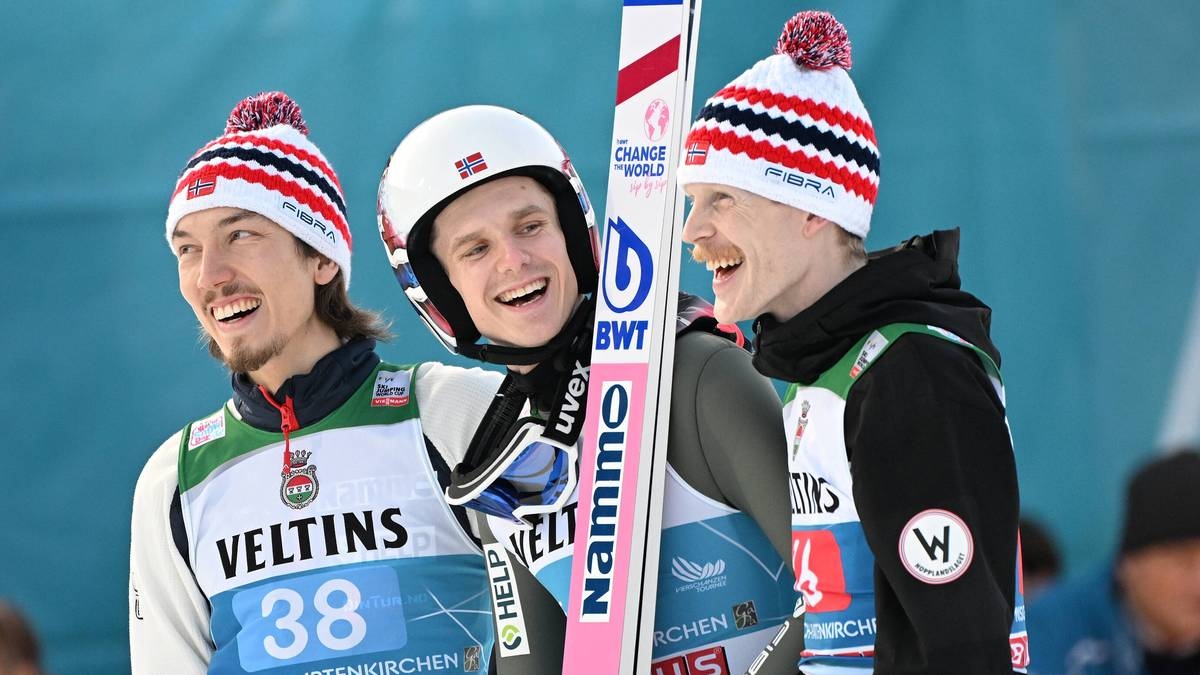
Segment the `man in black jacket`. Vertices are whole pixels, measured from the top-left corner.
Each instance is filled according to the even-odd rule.
[[[869,258],[863,249],[878,185],[879,154],[869,116],[849,76],[850,48],[844,28],[828,13],[802,12],[786,24],[774,55],[759,62],[707,101],[687,138],[680,182],[694,202],[683,235],[695,247],[692,255],[712,269],[716,317],[725,323],[757,317],[755,366],[766,375],[794,383],[784,399],[791,481],[793,568],[806,604],[805,649],[798,664],[804,673],[1023,673],[1029,661],[1018,565],[1018,488],[996,349],[989,336],[990,308],[958,287],[958,231],[935,232]]]

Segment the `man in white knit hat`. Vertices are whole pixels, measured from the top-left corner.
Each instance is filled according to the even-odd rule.
[[[141,473],[134,496],[129,589],[131,664],[134,673],[443,672],[486,672],[493,642],[482,554],[462,508],[447,508],[441,493],[499,383],[498,376],[432,364],[401,366],[381,363],[374,342],[388,334],[375,314],[358,309],[347,299],[352,243],[342,190],[332,167],[311,140],[298,106],[281,92],[250,97],[235,107],[223,134],[193,155],[176,183],[167,216],[166,237],[178,261],[180,292],[191,307],[212,353],[232,371],[232,398],[213,413],[188,424],[156,450]]]
[[[849,76],[850,46],[844,27],[826,12],[801,12],[786,24],[774,55],[760,61],[707,101],[688,135],[679,180],[694,203],[682,235],[713,273],[716,318],[724,322],[755,319],[755,366],[763,374],[793,383],[785,398],[796,588],[806,600],[805,648],[798,663],[803,673],[1023,673],[1028,662],[1017,536],[1018,488],[996,349],[989,336],[990,308],[958,287],[958,231],[938,231],[868,257],[864,247],[879,183],[879,150],[869,116]]]

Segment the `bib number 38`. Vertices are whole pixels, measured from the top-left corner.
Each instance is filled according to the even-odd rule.
[[[386,567],[365,567],[326,574],[291,578],[238,592],[233,600],[233,609],[243,629],[237,636],[239,659],[246,671],[257,671],[280,666],[401,648],[407,641],[401,594],[394,572]]]

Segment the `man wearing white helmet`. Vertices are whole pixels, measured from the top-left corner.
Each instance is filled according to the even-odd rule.
[[[999,353],[989,337],[990,308],[958,287],[958,231],[939,231],[868,258],[863,247],[878,186],[879,153],[870,119],[849,76],[850,48],[844,27],[826,12],[801,12],[786,24],[774,55],[760,61],[707,101],[688,135],[679,180],[694,203],[682,236],[713,272],[716,317],[724,322],[756,318],[754,365],[765,375],[794,383],[785,397],[796,581],[806,600],[805,647],[799,666],[804,673],[977,674],[1024,672],[1029,657],[1019,573],[1017,476],[999,372]]]
[[[489,549],[489,563],[515,559],[518,575],[532,573],[549,594],[528,593],[521,601],[530,644],[526,655],[504,644],[510,603],[496,603],[501,673],[559,673],[575,524],[577,459],[588,379],[597,272],[597,240],[590,201],[565,152],[548,132],[530,119],[502,107],[470,106],[441,113],[418,126],[399,144],[381,180],[378,202],[380,231],[398,279],[411,303],[443,344],[456,353],[508,367],[508,375],[447,490],[447,500],[482,511],[501,548]],[[778,421],[778,399],[768,382],[754,373],[737,332],[724,333],[702,300],[681,296],[675,362],[654,653],[658,673],[686,672],[689,665],[742,673],[793,612],[794,597],[787,571],[788,541],[784,441]],[[794,674],[800,630],[792,629],[778,648],[781,656],[757,672]]]
[[[279,91],[248,98],[235,108],[223,134],[194,153],[174,186],[165,233],[178,262],[179,290],[196,315],[211,353],[232,371],[232,398],[213,413],[186,425],[153,453],[138,480],[133,507],[129,589],[130,662],[134,673],[486,672],[493,640],[481,552],[462,509],[448,509],[441,492],[495,390],[499,377],[436,364],[400,366],[381,363],[374,340],[388,336],[377,316],[353,306],[348,297],[352,240],[338,176],[313,142],[296,103]]]

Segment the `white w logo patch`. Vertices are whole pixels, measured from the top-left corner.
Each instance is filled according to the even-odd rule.
[[[706,563],[702,566],[680,557],[675,557],[672,561],[672,575],[682,581],[690,583],[714,577],[723,573],[725,569],[725,562],[719,559],[715,562]]]

